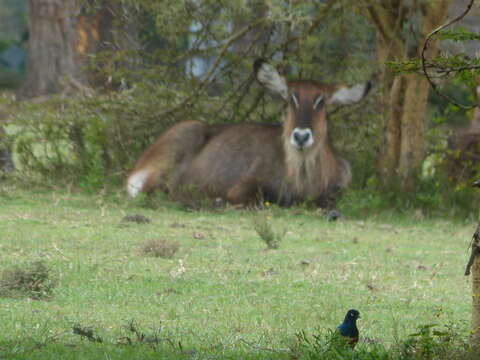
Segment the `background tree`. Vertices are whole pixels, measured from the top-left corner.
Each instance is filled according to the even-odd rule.
[[[26,36],[26,23],[24,14],[25,10],[25,1],[21,0],[6,0],[0,3],[0,89],[4,88],[9,89],[17,87],[22,80],[25,69],[25,51],[23,48]],[[3,125],[7,117],[0,100],[0,172],[12,170],[13,166],[7,142],[5,140],[5,134]]]
[[[88,61],[91,56],[109,47],[113,51],[112,45],[125,47],[130,46],[135,50],[135,44],[129,41],[136,37],[131,33],[127,36],[119,31],[126,29],[120,25],[126,17],[125,8],[121,2],[110,1],[54,0],[28,0],[28,26],[29,32],[27,73],[22,92],[27,97],[46,95],[62,92],[89,91],[93,78],[87,69]],[[129,26],[129,31],[135,28]]]
[[[359,2],[342,1],[188,0],[89,0],[67,1],[42,0],[33,2],[31,6],[45,6],[43,12],[32,7],[31,18],[58,35],[64,24],[69,23],[69,45],[53,47],[57,40],[53,34],[39,35],[47,31],[35,31],[38,37],[30,42],[45,42],[44,47],[52,49],[48,54],[32,55],[31,74],[23,89],[32,96],[54,93],[65,95],[60,99],[53,96],[38,106],[29,103],[12,113],[17,129],[22,129],[14,139],[19,161],[23,161],[23,168],[75,183],[84,182],[100,185],[110,180],[122,183],[125,175],[142,150],[168,126],[184,119],[196,119],[209,123],[234,122],[279,122],[282,103],[257,86],[252,75],[252,62],[259,57],[268,59],[287,76],[317,79],[328,84],[353,84],[371,79],[373,74],[382,74],[372,93],[365,102],[350,108],[329,109],[329,130],[335,147],[352,162],[354,178],[349,196],[358,196],[357,206],[368,206],[369,201],[402,209],[406,207],[448,209],[461,195],[465,211],[471,209],[471,195],[464,189],[446,190],[453,183],[443,177],[446,172],[436,166],[444,154],[453,116],[463,121],[465,113],[451,114],[451,110],[444,100],[434,95],[430,97],[429,111],[426,115],[429,89],[423,78],[415,74],[397,73],[384,63],[398,59],[410,61],[419,54],[421,39],[443,16],[448,1],[428,0],[409,2],[363,0]],[[401,179],[403,187],[410,188],[416,184],[422,166],[434,169],[418,179],[424,194],[394,191],[396,187],[378,187],[379,182],[389,185],[390,180]],[[43,72],[42,67],[55,65],[57,57],[69,61],[63,70]],[[427,55],[432,58],[438,51],[436,38]],[[45,151],[39,152],[36,143],[41,143]],[[60,171],[63,176],[51,176]],[[55,11],[62,17],[51,16]]]
[[[402,187],[411,190],[418,178],[424,158],[425,138],[425,116],[429,91],[428,81],[423,77],[413,74],[396,74],[386,66],[380,66],[384,91],[385,115],[385,145],[378,162],[378,168],[381,179],[384,183],[388,183],[399,177]],[[447,14],[449,0],[424,0],[407,3],[403,1],[391,0],[387,1],[369,0],[360,1],[362,11],[377,31],[377,56],[380,64],[386,64],[392,62],[404,61],[413,57],[419,57],[426,35],[443,22]],[[438,51],[438,41],[433,41],[429,47],[430,56],[435,56]]]
[[[480,35],[476,32],[468,31],[463,28],[447,29],[452,25],[462,20],[472,9],[475,0],[462,1],[458,2],[454,8],[458,8],[459,2],[464,7],[461,12],[452,19],[433,30],[426,37],[420,53],[420,58],[412,62],[404,61],[396,64],[400,69],[410,74],[421,68],[423,77],[427,80],[432,89],[443,99],[453,104],[457,107],[465,109],[474,109],[469,127],[465,128],[454,137],[450,139],[455,147],[464,147],[468,149],[460,149],[462,157],[469,156],[468,151],[472,144],[478,149],[478,131],[480,116],[480,103],[478,99],[480,88],[478,84],[480,73],[480,62],[476,56],[472,57],[468,52],[468,46],[457,46],[457,54],[441,54],[432,58],[427,58],[426,51],[431,44],[440,38],[458,41],[480,40]],[[480,243],[480,224],[473,235],[470,245],[471,253],[464,275],[472,275],[472,305],[471,328],[471,344],[476,347],[480,346]],[[474,89],[475,94],[471,104],[464,104],[442,90],[439,90],[439,85],[435,78],[435,74],[443,75],[442,80],[456,81]],[[470,168],[466,170],[471,177],[476,171]],[[480,180],[476,179],[472,186],[480,187]],[[469,165],[474,168],[478,162],[478,158]],[[480,10],[477,6],[476,12]],[[475,26],[474,30],[478,30]],[[478,44],[474,45],[478,48]]]
[[[77,27],[77,17],[80,12],[80,2],[76,0],[29,0],[28,5],[28,24],[30,36],[28,50],[27,75],[25,83],[24,92],[27,96],[34,96],[50,94],[58,92],[65,86],[60,82],[67,80],[79,87],[86,85],[86,77],[82,69],[79,53],[81,43]]]

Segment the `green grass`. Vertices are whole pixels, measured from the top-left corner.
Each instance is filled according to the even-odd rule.
[[[124,359],[185,358],[254,359],[290,358],[284,351],[296,343],[297,334],[302,331],[309,335],[335,328],[349,308],[358,308],[362,316],[359,325],[362,338],[369,341],[357,344],[356,354],[368,353],[375,346],[393,348],[424,324],[453,325],[459,338],[467,339],[470,314],[470,284],[462,274],[468,257],[467,248],[475,224],[438,219],[397,218],[391,215],[354,220],[345,219],[335,223],[327,222],[319,212],[297,208],[289,209],[269,208],[262,211],[277,231],[287,230],[278,250],[268,251],[254,229],[253,217],[260,215],[245,210],[187,211],[174,204],[157,200],[155,208],[143,207],[141,201],[130,201],[121,193],[105,197],[68,192],[64,190],[27,190],[0,183],[0,269],[6,269],[42,259],[58,282],[49,300],[34,300],[27,298],[0,298],[0,358],[27,359]],[[179,243],[179,249],[170,259],[142,255],[142,243],[157,239]],[[95,344],[72,332],[75,324],[91,329],[104,342]],[[123,216],[140,213],[150,219],[150,223],[141,224],[121,222]],[[138,340],[127,328],[132,319],[149,340],[156,334],[156,341]]]

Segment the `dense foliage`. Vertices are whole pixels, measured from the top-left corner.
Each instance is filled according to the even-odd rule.
[[[257,121],[279,121],[283,106],[280,100],[268,94],[254,82],[251,66],[257,57],[272,59],[288,76],[320,79],[328,83],[354,83],[371,78],[373,54],[372,42],[373,34],[359,15],[346,14],[343,6],[334,7],[321,3],[264,6],[261,1],[207,1],[196,4],[189,1],[168,2],[168,6],[161,1],[135,1],[127,8],[138,23],[146,24],[137,31],[139,47],[121,52],[108,49],[93,57],[89,66],[99,80],[99,90],[72,98],[59,97],[46,102],[21,104],[14,113],[11,133],[17,134],[16,148],[22,168],[50,174],[54,171],[71,172],[70,181],[92,176],[99,177],[99,183],[112,178],[121,178],[141,151],[166,127],[175,122],[192,118],[211,123]],[[357,109],[332,109],[332,133],[339,147],[355,153],[364,145],[358,137],[359,132],[369,136],[379,131],[378,119],[373,116],[375,101],[369,101],[369,108],[363,104]],[[369,143],[363,152],[372,161],[374,149]],[[370,52],[352,53],[352,48],[358,50],[371,48]],[[345,31],[352,28],[359,29],[355,32]],[[335,14],[342,20],[337,22]]]
[[[289,77],[315,78],[330,84],[346,83],[351,84],[376,78],[383,65],[376,63],[375,32],[357,9],[347,2],[285,2],[254,0],[202,1],[126,0],[122,2],[123,14],[116,19],[121,36],[135,39],[137,47],[125,48],[112,44],[90,58],[88,68],[94,78],[95,89],[72,97],[61,95],[55,98],[18,104],[5,101],[12,109],[7,131],[14,146],[16,163],[25,175],[79,185],[92,190],[112,183],[120,184],[138,156],[167,126],[185,119],[196,119],[211,123],[226,122],[280,121],[283,104],[255,83],[251,69],[253,61],[260,57],[269,59]],[[381,84],[377,81],[373,93],[361,104],[349,108],[329,109],[330,133],[336,148],[352,162],[354,177],[352,188],[356,191],[345,199],[358,198],[362,204],[374,198],[373,204],[405,208],[440,206],[442,211],[461,201],[468,213],[472,207],[471,192],[464,188],[469,179],[451,185],[443,163],[451,123],[465,123],[465,113],[455,113],[442,98],[433,96],[431,110],[428,117],[427,150],[423,183],[417,197],[407,197],[392,188],[389,196],[379,198],[376,192],[379,182],[376,165],[384,124]],[[96,0],[83,10],[86,16],[96,16],[104,1]],[[457,93],[460,88],[456,86],[452,91]]]

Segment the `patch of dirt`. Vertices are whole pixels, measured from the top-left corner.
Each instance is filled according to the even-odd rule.
[[[143,224],[150,223],[151,221],[150,219],[142,215],[136,214],[134,215],[128,215],[122,218],[121,222],[123,223],[134,222],[132,223]]]

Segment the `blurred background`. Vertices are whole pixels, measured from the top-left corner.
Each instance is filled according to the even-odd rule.
[[[449,216],[475,216],[475,198],[469,186],[480,174],[480,114],[473,109],[464,110],[435,93],[419,68],[419,59],[427,34],[450,19],[462,13],[470,2],[465,0],[421,0],[417,1],[343,0],[308,1],[290,0],[3,0],[0,4],[0,164],[4,178],[56,186],[70,186],[93,192],[103,189],[117,191],[139,155],[167,126],[184,119],[198,119],[209,123],[228,122],[279,122],[285,105],[254,82],[251,64],[259,57],[269,60],[289,78],[312,78],[331,85],[350,84],[372,80],[375,86],[368,98],[354,106],[329,109],[329,133],[335,148],[352,162],[354,180],[339,206],[352,215],[387,211],[414,212],[420,216],[439,214]],[[457,32],[433,38],[426,53],[428,58],[465,64],[478,63],[479,6],[475,4],[467,15],[448,30]],[[441,91],[461,103],[475,103],[479,83],[478,70],[449,71],[450,62],[441,69],[432,67],[435,82]]]

